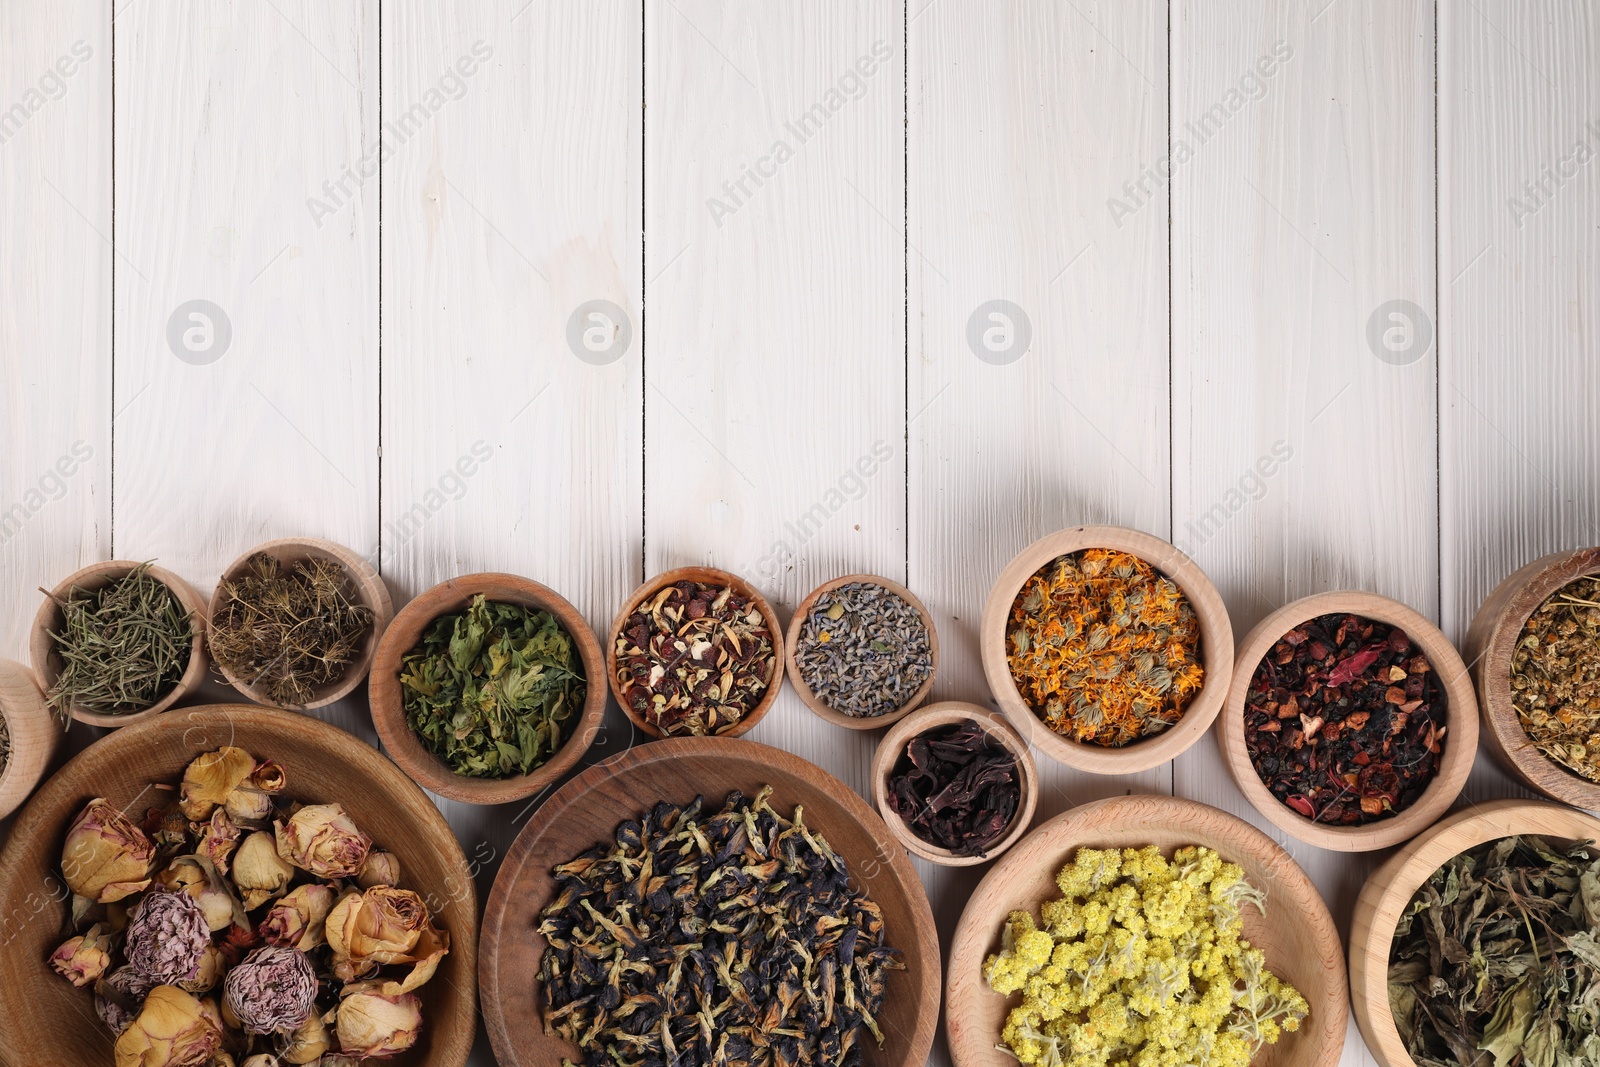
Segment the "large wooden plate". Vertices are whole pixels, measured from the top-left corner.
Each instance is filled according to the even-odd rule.
[[[120,729],[87,748],[46,783],[20,814],[0,858],[0,1048],[5,1062],[56,1067],[111,1067],[114,1041],[94,1013],[91,993],[74,988],[50,969],[47,958],[63,939],[70,895],[59,874],[60,853],[68,826],[87,801],[100,795],[134,816],[153,803],[152,786],[178,783],[187,764],[199,754],[230,744],[286,766],[289,796],[307,802],[340,802],[365,832],[400,860],[402,885],[424,896],[451,937],[451,949],[433,979],[421,989],[425,1028],[416,1048],[387,1062],[398,1067],[463,1067],[475,1034],[476,892],[463,852],[437,808],[415,784],[377,751],[343,731],[308,716],[235,703],[181,709]]]
[[[939,1010],[940,954],[931,910],[916,872],[879,817],[844,784],[818,767],[785,752],[757,743],[723,737],[671,739],[641,745],[588,769],[550,797],[521,832],[504,860],[485,909],[479,977],[487,1027],[500,1067],[558,1067],[564,1057],[579,1062],[580,1051],[563,1040],[545,1035],[537,977],[545,944],[536,931],[537,918],[553,892],[551,868],[610,838],[621,821],[639,816],[661,801],[688,803],[699,793],[716,805],[734,788],[752,795],[766,785],[774,786],[774,805],[786,813],[802,804],[806,826],[821,833],[849,865],[851,876],[884,910],[888,943],[901,950],[907,970],[891,972],[885,1006],[878,1020],[887,1040],[881,1050],[869,1039],[865,1044],[866,1067],[923,1067],[931,1047]]]
[[[1328,909],[1307,876],[1288,854],[1263,833],[1233,815],[1196,802],[1165,796],[1134,795],[1085,804],[1041,825],[1010,850],[985,877],[969,901],[955,933],[947,982],[947,1032],[955,1067],[1015,1067],[1016,1060],[996,1047],[1006,1014],[1021,997],[1003,997],[991,991],[980,973],[984,958],[999,949],[1001,927],[1012,910],[1028,910],[1037,917],[1040,903],[1059,896],[1054,876],[1080,847],[1157,847],[1170,856],[1172,850],[1189,844],[1209,847],[1244,868],[1248,881],[1267,892],[1266,915],[1244,908],[1245,938],[1265,952],[1268,968],[1297,987],[1312,1009],[1298,1032],[1284,1035],[1277,1044],[1263,1047],[1252,1067],[1332,1067],[1339,1062],[1347,1030],[1348,1004],[1345,967],[1339,937]]]

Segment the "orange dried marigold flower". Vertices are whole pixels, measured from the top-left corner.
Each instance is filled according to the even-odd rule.
[[[1074,740],[1116,748],[1155,734],[1176,723],[1204,681],[1199,620],[1179,586],[1134,555],[1107,549],[1088,549],[1053,559],[1026,581],[1012,606],[1006,649],[1011,673],[1024,699],[1050,729]]]

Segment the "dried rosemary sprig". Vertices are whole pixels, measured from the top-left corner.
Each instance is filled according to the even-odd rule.
[[[148,572],[148,562],[97,590],[89,591],[73,585],[66,598],[57,600],[65,620],[61,631],[50,634],[63,666],[48,695],[47,704],[65,724],[73,708],[97,714],[130,714],[145,710],[160,701],[181,679],[189,663],[195,624],[171,590]]]
[[[374,612],[356,599],[354,584],[339,563],[313,556],[296,562],[286,571],[278,558],[260,552],[249,559],[243,576],[222,582],[221,600],[212,620],[210,647],[215,665],[252,687],[257,688],[273,703],[290,707],[308,704],[320,689],[342,680],[374,622]]]

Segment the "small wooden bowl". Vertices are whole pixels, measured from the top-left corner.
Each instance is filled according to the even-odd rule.
[[[1457,798],[1472,769],[1479,741],[1476,702],[1468,670],[1448,638],[1431,622],[1405,604],[1374,594],[1354,590],[1320,593],[1292,602],[1267,616],[1243,639],[1217,741],[1236,784],[1255,808],[1280,829],[1310,844],[1335,851],[1358,852],[1387,848],[1407,840],[1433,824]],[[1435,776],[1415,802],[1392,817],[1360,826],[1333,826],[1316,823],[1289,808],[1272,794],[1254,770],[1244,735],[1244,710],[1250,683],[1261,660],[1285,633],[1306,621],[1330,613],[1350,613],[1399,627],[1416,643],[1440,678],[1446,697],[1446,736],[1443,755]]]
[[[854,730],[869,730],[891,725],[901,719],[921,704],[931,689],[938,669],[939,649],[937,633],[932,616],[922,601],[903,586],[891,580],[870,574],[854,574],[835,579],[816,588],[801,603],[791,618],[785,641],[785,654],[789,679],[803,702],[819,717],[835,725]],[[851,716],[834,710],[821,701],[811,690],[798,667],[796,657],[801,630],[817,600],[823,595],[843,586],[855,583],[877,585],[898,596],[916,610],[928,632],[932,667],[927,678],[902,706],[882,715],[870,717]]]
[[[1590,782],[1544,756],[1524,732],[1512,699],[1509,676],[1513,651],[1529,616],[1548,598],[1572,580],[1600,573],[1600,547],[1582,550],[1547,555],[1514,572],[1496,587],[1474,616],[1463,651],[1472,668],[1486,745],[1491,753],[1527,785],[1550,798],[1585,809],[1600,809],[1600,783]]]
[[[1041,903],[1060,896],[1054,877],[1080,847],[1111,848],[1155,846],[1167,855],[1180,846],[1205,846],[1244,868],[1248,880],[1268,895],[1265,915],[1248,905],[1243,908],[1244,937],[1264,952],[1269,970],[1294,985],[1311,1007],[1299,1030],[1266,1047],[1252,1060],[1252,1067],[1332,1067],[1339,1062],[1347,1031],[1348,1007],[1344,954],[1327,906],[1301,867],[1266,835],[1235,816],[1196,802],[1167,796],[1131,795],[1084,804],[1040,825],[987,872],[966,905],[954,935],[946,987],[946,1028],[954,1067],[1015,1067],[1016,1060],[997,1047],[1007,1012],[1019,999],[993,993],[981,973],[984,958],[999,949],[1005,918],[1015,909],[1037,914]]]
[[[316,558],[330,561],[342,567],[352,584],[358,601],[373,612],[373,623],[356,658],[350,663],[343,678],[317,689],[312,699],[303,705],[283,704],[270,699],[261,688],[245,681],[213,658],[213,663],[230,685],[257,704],[294,710],[308,710],[332,704],[353,692],[368,676],[381,636],[394,614],[393,601],[382,578],[369,563],[351,550],[331,541],[314,538],[285,538],[270,541],[256,547],[238,558],[225,570],[211,599],[207,615],[210,632],[214,634],[216,619],[223,606],[223,584],[244,576],[250,559],[260,553],[274,557],[286,570],[306,559]]]
[[[883,909],[887,943],[900,950],[906,969],[889,973],[886,999],[878,1021],[887,1041],[881,1049],[869,1036],[862,1043],[864,1067],[924,1067],[939,1017],[940,945],[927,896],[913,866],[903,851],[889,847],[886,826],[852,790],[824,770],[789,753],[765,745],[723,737],[674,738],[638,746],[591,767],[556,791],[533,815],[506,854],[485,908],[479,976],[484,1016],[496,1059],[504,1067],[559,1067],[564,1059],[581,1063],[577,1048],[545,1032],[539,974],[545,943],[538,931],[538,918],[554,891],[552,867],[613,838],[619,822],[640,816],[658,802],[687,803],[700,793],[714,812],[734,788],[752,796],[765,786],[774,786],[773,805],[787,816],[800,804],[807,828],[822,835],[849,866],[850,879]]]
[[[1537,800],[1500,800],[1478,805],[1450,816],[1405,845],[1369,876],[1360,893],[1353,913],[1349,951],[1352,1002],[1359,1028],[1372,1055],[1382,1067],[1415,1067],[1393,1020],[1388,993],[1388,971],[1396,923],[1417,891],[1444,863],[1472,847],[1507,836],[1533,834],[1568,840],[1600,840],[1600,820],[1581,812]]]
[[[1219,593],[1197,564],[1169,543],[1146,533],[1121,527],[1099,525],[1068,528],[1039,539],[1013,558],[995,581],[985,605],[980,626],[980,649],[984,672],[996,701],[1025,739],[1052,758],[1074,768],[1096,774],[1129,774],[1153,768],[1176,758],[1204,735],[1222,706],[1233,668],[1234,648],[1231,623]],[[1199,619],[1205,675],[1201,689],[1193,698],[1178,722],[1159,735],[1118,748],[1074,741],[1046,727],[1020,693],[1011,673],[1006,651],[1009,616],[1016,597],[1028,579],[1057,557],[1089,548],[1111,549],[1138,556],[1179,586]]]
[[[22,664],[0,659],[0,716],[4,721],[9,740],[9,753],[0,772],[0,818],[10,815],[39,785],[63,741],[66,732],[45,705],[44,696],[30,670]]]
[[[730,586],[738,593],[750,599],[763,615],[770,633],[774,652],[773,678],[765,694],[755,707],[736,723],[716,736],[729,738],[738,737],[752,729],[775,703],[786,673],[784,632],[770,603],[753,585],[737,575],[715,568],[691,566],[666,571],[645,582],[632,593],[616,616],[609,631],[605,652],[605,665],[614,697],[632,723],[652,739],[666,736],[656,726],[634,712],[625,701],[617,675],[617,641],[628,618],[645,601],[667,586],[684,581],[720,586]]]
[[[397,764],[422,786],[443,797],[474,804],[504,804],[538,794],[565,774],[592,744],[601,726],[607,693],[599,678],[605,664],[591,627],[574,606],[556,592],[527,578],[502,573],[481,573],[455,578],[429,589],[406,605],[394,618],[379,643],[371,672],[369,692],[373,720],[384,747]],[[408,725],[399,676],[402,660],[420,641],[427,630],[439,617],[464,612],[479,593],[493,600],[551,612],[572,637],[581,656],[586,682],[586,697],[582,712],[561,748],[531,774],[499,779],[473,778],[457,774],[422,744]]]
[[[872,771],[873,795],[878,812],[893,835],[912,854],[944,866],[957,867],[972,866],[992,861],[1009,848],[1026,832],[1031,824],[1038,800],[1037,770],[1030,749],[999,713],[972,704],[952,701],[930,705],[901,720],[883,738],[875,752]],[[910,741],[928,731],[968,721],[975,722],[1011,753],[1016,760],[1020,796],[1018,808],[1006,833],[980,856],[963,856],[929,843],[912,831],[888,803],[888,781]]]
[[[205,679],[208,668],[205,603],[193,587],[173,572],[151,565],[147,574],[166,585],[195,623],[188,664],[180,680],[168,694],[150,708],[127,714],[102,714],[71,707],[71,718],[89,725],[113,729],[144,721],[164,712],[195,691]],[[114,560],[83,567],[59,583],[43,603],[35,617],[30,640],[30,658],[41,688],[48,694],[58,678],[62,664],[55,650],[51,634],[64,626],[64,615],[57,601],[66,599],[73,588],[94,592],[127,575],[142,564],[134,561]]]
[[[433,979],[419,990],[425,1023],[416,1047],[386,1063],[399,1067],[464,1067],[474,1039],[477,894],[465,855],[446,821],[426,795],[372,747],[313,717],[241,704],[188,707],[135,725],[100,740],[65,765],[24,807],[0,856],[0,1016],[0,1046],[8,1063],[79,1067],[105,1067],[114,1061],[112,1033],[94,1017],[91,990],[75,988],[51,971],[47,957],[65,939],[72,897],[60,874],[61,850],[70,823],[90,798],[103,797],[138,821],[147,809],[176,794],[153,792],[153,785],[176,786],[189,762],[202,754],[230,744],[285,765],[288,796],[300,802],[341,802],[359,827],[399,859],[402,885],[422,895],[452,942]]]

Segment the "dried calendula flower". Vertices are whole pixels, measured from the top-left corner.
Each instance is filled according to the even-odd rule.
[[[325,884],[309,883],[297,887],[273,905],[259,927],[266,944],[293,948],[307,953],[325,942],[324,928],[326,920],[336,900],[336,890]]]
[[[226,802],[230,794],[242,783],[248,779],[256,764],[255,759],[247,752],[237,747],[224,747],[215,751],[205,753],[193,760],[185,770],[180,789],[180,807],[185,817],[197,822],[209,819],[214,809]]]
[[[291,1032],[302,1026],[312,1013],[318,986],[317,979],[309,958],[295,949],[268,946],[257,950],[227,974],[225,984],[225,1006],[247,1033],[261,1035]]]
[[[115,1067],[204,1067],[221,1047],[222,1033],[219,1019],[196,997],[172,986],[160,985],[150,991],[137,1018],[122,1032],[115,1045]]]
[[[185,892],[156,891],[145,894],[130,914],[125,939],[124,951],[129,964],[142,975],[158,983],[173,985],[196,977],[205,948],[210,944],[210,929],[200,905]]]
[[[130,820],[102,797],[90,801],[68,830],[61,863],[64,879],[75,894],[97,903],[109,903],[142,891],[149,885],[156,850],[152,841]]]
[[[357,874],[367,859],[372,843],[371,838],[362,832],[338,803],[305,806],[294,813],[288,820],[277,825],[277,850],[283,859],[319,878],[330,879],[350,878]]]
[[[395,886],[400,882],[400,867],[398,858],[390,852],[372,852],[357,875],[357,883],[363,888],[369,888],[380,885]]]
[[[60,946],[51,956],[49,962],[52,968],[76,987],[82,988],[96,981],[108,970],[111,960],[112,939],[104,924],[96,924],[85,934],[73,937]]]
[[[294,875],[294,868],[279,855],[277,843],[272,832],[258,831],[245,839],[234,856],[232,876],[235,885],[243,895],[243,905],[247,911],[252,911],[268,900],[281,896]]]
[[[396,1055],[412,1047],[419,1037],[422,1025],[421,1003],[418,997],[410,993],[392,997],[373,992],[359,992],[341,999],[335,1024],[341,1052],[357,1057],[384,1058]]]

